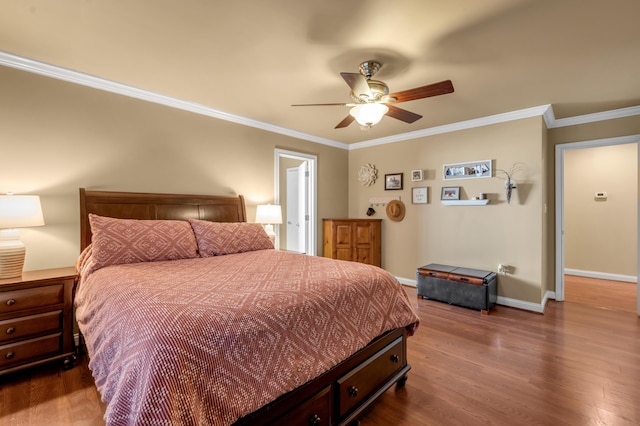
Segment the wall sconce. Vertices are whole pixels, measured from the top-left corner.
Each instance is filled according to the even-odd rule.
[[[276,237],[273,226],[275,224],[281,224],[282,220],[281,205],[272,205],[258,205],[256,213],[256,223],[264,224],[265,231],[275,245],[275,237]]]
[[[39,226],[44,225],[44,221],[39,196],[27,195],[15,195],[10,194],[0,196],[0,278],[11,278],[21,276],[22,274],[26,250],[24,243],[20,240],[19,233],[17,228]]]

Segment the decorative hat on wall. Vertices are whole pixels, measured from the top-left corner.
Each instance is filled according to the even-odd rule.
[[[402,221],[405,215],[405,207],[402,201],[398,200],[392,200],[387,204],[386,208],[386,212],[389,219],[397,222]]]

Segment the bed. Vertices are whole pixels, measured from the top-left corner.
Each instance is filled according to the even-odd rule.
[[[79,281],[75,296],[76,316],[96,385],[107,406],[105,418],[108,425],[134,424],[171,425],[255,425],[260,424],[343,425],[353,422],[374,400],[393,384],[403,385],[410,367],[406,358],[406,339],[418,329],[418,318],[403,288],[388,272],[374,266],[276,250],[260,225],[248,223],[243,196],[203,196],[94,191],[80,189],[81,254],[78,260]]]

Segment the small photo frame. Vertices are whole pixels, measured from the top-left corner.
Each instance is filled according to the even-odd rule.
[[[488,178],[492,177],[492,160],[480,160],[482,161],[467,162],[463,163],[447,164],[443,165],[443,179],[446,180],[460,179],[481,178]]]
[[[441,200],[459,200],[460,198],[460,187],[442,187],[441,198]]]
[[[412,188],[412,203],[415,204],[427,204],[428,202],[428,188],[426,187],[416,187]]]
[[[394,173],[392,174],[385,174],[385,190],[403,190],[403,173]]]
[[[411,180],[414,181],[420,181],[424,180],[424,175],[423,170],[412,170],[411,173]]]

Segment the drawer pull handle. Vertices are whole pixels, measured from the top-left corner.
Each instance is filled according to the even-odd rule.
[[[321,423],[321,418],[316,414],[313,415],[313,416],[309,418],[309,425],[312,426],[319,426]]]
[[[400,359],[398,355],[396,354],[392,354],[390,357],[391,361],[394,363],[398,363]]]
[[[13,334],[15,332],[15,328],[14,327],[10,327],[6,329],[6,334]]]
[[[358,393],[358,388],[354,386],[350,386],[348,390],[348,394],[352,397],[357,397]]]
[[[6,301],[6,305],[9,306],[11,306],[15,304],[16,302],[16,300],[14,299],[10,299]]]
[[[9,360],[13,358],[15,354],[16,353],[12,351],[5,354],[5,359]]]

